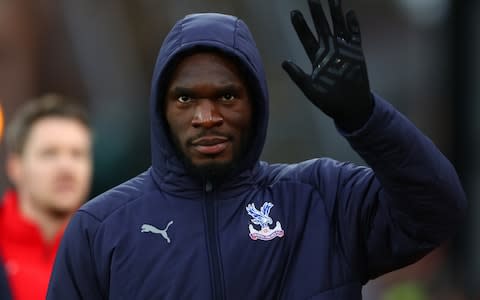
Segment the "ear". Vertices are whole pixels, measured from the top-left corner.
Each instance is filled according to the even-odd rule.
[[[13,154],[8,154],[6,160],[6,172],[8,177],[12,183],[16,186],[20,183],[22,175],[22,158],[20,154],[12,153]]]

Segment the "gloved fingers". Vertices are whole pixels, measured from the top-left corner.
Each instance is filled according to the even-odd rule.
[[[319,48],[319,44],[307,24],[301,12],[295,10],[291,12],[291,21],[294,28],[308,56],[311,62],[313,63],[315,59],[317,52]]]
[[[308,2],[313,22],[314,22],[315,28],[317,32],[319,43],[321,47],[326,47],[326,41],[332,36],[329,25],[323,10],[320,0],[309,0]]]
[[[294,63],[290,61],[284,61],[282,64],[282,68],[287,72],[290,77],[295,83],[304,93],[306,92],[306,88],[310,81],[310,79],[309,75],[304,72],[301,68]]]
[[[341,4],[341,0],[328,0],[329,4],[331,16],[332,18],[332,22],[334,33],[335,36],[345,40],[349,39],[348,33],[346,27],[345,20],[342,9]]]
[[[346,22],[349,33],[350,31],[351,37],[351,42],[359,46],[361,45],[361,39],[360,28],[358,20],[354,11],[353,10],[349,10],[346,15]]]

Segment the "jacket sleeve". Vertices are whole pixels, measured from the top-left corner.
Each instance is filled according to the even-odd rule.
[[[56,258],[50,280],[46,299],[49,300],[72,299],[70,300],[83,299],[93,300],[102,299],[106,299],[101,293],[96,271],[96,266],[93,255],[92,243],[96,228],[99,222],[94,217],[83,211],[78,211],[71,220],[66,230],[57,253]]]
[[[353,148],[368,164],[371,168],[356,167],[350,164],[343,165],[339,171],[333,211],[340,235],[341,248],[347,256],[353,270],[357,271],[364,282],[372,278],[414,262],[439,245],[454,232],[465,212],[466,206],[466,199],[455,169],[430,140],[426,137],[408,120],[389,104],[375,95],[375,106],[371,117],[361,129],[351,133],[341,132]]]

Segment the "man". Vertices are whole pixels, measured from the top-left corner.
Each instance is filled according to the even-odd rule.
[[[344,18],[338,1],[329,1],[334,27],[331,33],[319,0],[310,0],[310,6],[319,38],[313,37],[300,12],[292,12],[292,22],[313,64],[312,74],[308,75],[291,62],[284,62],[284,68],[311,101],[322,111],[334,119],[340,132],[372,168],[361,167],[324,158],[293,164],[270,164],[258,161],[265,139],[268,117],[268,98],[265,77],[258,52],[247,26],[239,18],[218,14],[192,14],[177,22],[162,44],[153,77],[151,103],[152,167],[142,174],[87,203],[72,219],[62,242],[49,286],[47,299],[361,299],[361,286],[370,279],[418,260],[450,235],[464,212],[465,198],[457,176],[447,159],[408,120],[379,97],[370,93],[365,64],[361,50],[358,24],[352,12]]]
[[[6,191],[0,204],[0,269],[4,279],[0,283],[3,287],[0,292],[1,299],[29,300],[45,299],[52,266],[65,225],[71,216],[84,202],[88,194],[91,175],[91,135],[86,113],[81,107],[58,96],[51,94],[29,102],[19,110],[10,123],[6,133],[7,155],[7,174],[15,188]]]

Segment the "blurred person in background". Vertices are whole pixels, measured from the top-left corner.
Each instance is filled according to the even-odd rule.
[[[270,164],[259,160],[266,137],[268,118],[268,92],[260,56],[247,25],[237,17],[213,13],[189,15],[177,22],[167,36],[160,50],[152,81],[151,110],[152,167],[142,174],[99,196],[82,207],[72,219],[63,238],[51,277],[46,299],[361,299],[362,286],[369,280],[417,261],[452,235],[463,216],[466,204],[465,197],[455,170],[430,140],[400,113],[370,90],[357,19],[352,11],[344,15],[339,1],[329,0],[333,31],[329,25],[319,0],[309,0],[317,35],[313,35],[300,11],[291,12],[292,22],[312,64],[312,74],[307,74],[292,62],[284,62],[283,67],[309,100],[321,111],[333,119],[339,131],[371,167],[362,167],[325,158],[314,159],[296,164]]]
[[[13,185],[12,189],[7,189],[0,204],[0,299],[27,300],[45,299],[50,273],[64,228],[72,214],[85,202],[89,192],[92,170],[91,148],[92,144],[91,131],[86,111],[79,105],[59,95],[49,94],[25,103],[16,113],[8,125],[5,136],[7,149],[7,175]]]

